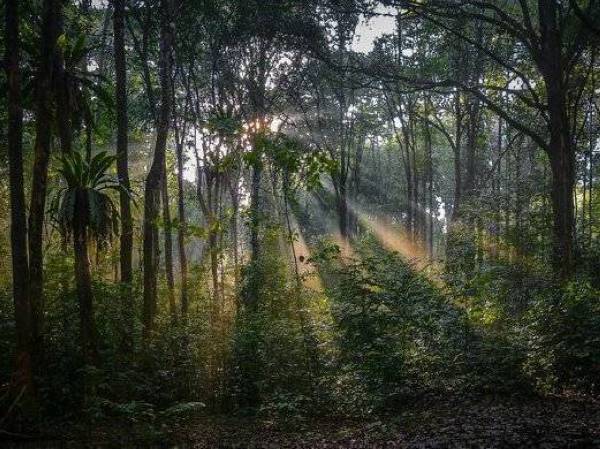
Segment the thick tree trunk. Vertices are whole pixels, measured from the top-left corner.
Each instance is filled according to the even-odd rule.
[[[574,229],[575,217],[573,197],[573,190],[575,183],[575,153],[570,128],[570,123],[567,111],[567,88],[564,77],[561,35],[559,27],[558,6],[556,0],[538,0],[541,43],[541,55],[537,61],[545,82],[548,109],[550,141],[547,150],[552,172],[553,240],[553,269],[560,279],[567,279],[574,272]]]
[[[144,339],[150,337],[153,329],[157,300],[157,269],[156,252],[158,244],[156,237],[157,229],[158,207],[160,196],[162,171],[165,161],[165,154],[171,110],[171,96],[170,87],[171,57],[170,53],[172,46],[173,30],[170,24],[171,11],[169,0],[161,0],[161,21],[159,66],[160,76],[161,103],[157,125],[157,132],[154,156],[152,164],[146,180],[144,201],[143,262],[144,269],[143,298],[143,315]]]
[[[572,274],[574,266],[574,218],[573,190],[575,183],[575,165],[574,156],[564,136],[552,136],[550,146],[551,150],[549,155],[552,172],[552,184],[553,228],[554,237],[553,250],[553,263],[554,269],[561,279],[566,279]]]
[[[155,245],[156,245],[155,233],[156,221],[158,217],[159,198],[158,197],[160,186],[160,173],[155,173],[151,168],[146,181],[144,196],[143,248],[143,330],[144,338],[149,338],[153,329],[154,317],[156,308],[157,296],[157,277]]]
[[[53,61],[55,56],[56,44],[59,34],[59,18],[62,14],[62,0],[45,0],[43,6],[42,30],[40,39],[41,53],[40,63],[36,80],[36,134],[34,148],[34,155],[28,236],[29,254],[30,296],[32,316],[32,335],[34,352],[41,350],[42,340],[44,297],[43,286],[43,229],[47,189],[48,166],[50,154],[52,119],[51,94],[53,71]]]
[[[12,264],[13,296],[17,339],[16,344],[15,372],[13,383],[17,389],[25,388],[27,395],[32,394],[33,384],[31,362],[31,312],[29,292],[29,268],[27,250],[27,235],[23,173],[22,137],[23,133],[23,114],[21,97],[20,48],[20,40],[18,0],[7,0],[5,6],[5,65],[8,88],[8,151],[11,217],[10,231]]]
[[[74,244],[75,268],[75,276],[76,286],[79,304],[80,330],[81,345],[83,358],[87,365],[96,366],[98,362],[98,357],[96,333],[96,329],[94,317],[90,262],[88,252],[88,239],[86,226],[88,205],[87,198],[87,192],[82,190],[77,192],[75,209],[74,230],[73,236]]]

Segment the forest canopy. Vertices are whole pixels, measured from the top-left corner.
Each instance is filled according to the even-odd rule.
[[[0,97],[0,379],[0,438],[71,437],[79,425],[95,429],[121,422],[142,430],[144,438],[162,438],[199,417],[242,416],[251,419],[334,419],[363,421],[401,413],[434,397],[463,411],[466,399],[528,397],[542,411],[547,401],[597,412],[590,418],[570,409],[553,430],[588,443],[600,440],[600,218],[600,0],[3,0],[2,5]],[[525,443],[515,430],[512,448]]]

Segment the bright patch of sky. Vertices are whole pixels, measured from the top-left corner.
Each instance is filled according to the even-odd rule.
[[[375,40],[385,34],[392,34],[395,30],[396,24],[395,13],[393,9],[389,8],[381,8],[377,10],[378,14],[373,17],[368,19],[362,16],[356,30],[356,35],[352,46],[355,51],[365,53],[370,52],[373,48],[373,44]]]

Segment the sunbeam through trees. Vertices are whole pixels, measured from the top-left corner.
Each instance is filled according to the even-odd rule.
[[[0,444],[9,447],[413,448],[600,447],[600,0],[5,0],[1,2],[0,144]]]

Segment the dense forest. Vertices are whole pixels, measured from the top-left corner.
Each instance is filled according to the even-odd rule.
[[[9,447],[84,447],[326,447],[482,447],[600,448],[600,0],[5,0],[1,1],[0,148],[0,437]]]

